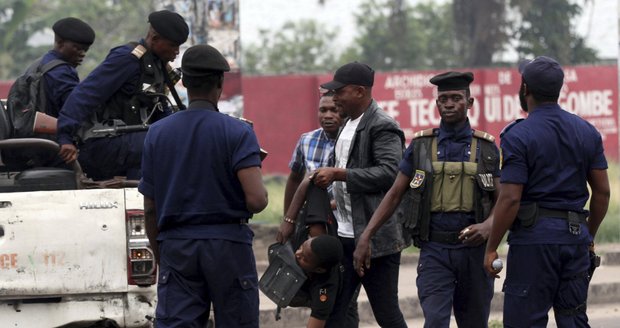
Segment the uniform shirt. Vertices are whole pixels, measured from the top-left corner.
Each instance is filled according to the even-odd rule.
[[[292,300],[289,306],[296,307],[311,307],[311,316],[320,320],[327,320],[334,307],[336,299],[340,291],[340,282],[341,278],[340,265],[335,265],[330,272],[322,274],[311,274]]]
[[[329,138],[323,129],[321,128],[302,134],[298,141],[289,164],[289,168],[296,173],[308,173],[314,171],[319,168],[327,165],[330,153],[332,152],[334,145],[334,140]]]
[[[333,181],[333,191],[337,206],[338,236],[348,238],[354,238],[353,222],[351,206],[351,199],[346,186],[346,181]],[[346,169],[350,152],[356,130],[364,114],[353,120],[348,120],[340,133],[335,146],[335,167]]]
[[[73,139],[83,122],[88,121],[99,107],[105,104],[117,91],[130,95],[134,94],[141,75],[140,59],[131,54],[134,46],[124,45],[112,49],[104,61],[91,72],[82,83],[78,84],[67,99],[60,113],[58,121],[58,140],[61,145],[73,143]]]
[[[587,185],[587,175],[591,169],[607,169],[607,164],[600,134],[592,125],[581,118],[564,110],[558,104],[546,104],[538,107],[528,115],[528,118],[511,127],[502,137],[501,144],[503,159],[500,183],[523,184],[522,203],[537,202],[540,207],[581,212],[585,212],[584,207],[589,197]],[[509,243],[514,244],[564,244],[588,242],[589,236],[586,225],[582,224],[580,236],[573,236],[568,230],[568,225],[566,219],[546,219],[542,218],[532,229],[514,229],[509,235]]]
[[[60,111],[67,98],[71,92],[79,83],[79,77],[77,71],[74,67],[67,63],[68,64],[61,64],[48,71],[44,76],[44,87],[46,98],[46,102],[45,113],[54,117],[58,117]],[[41,61],[42,66],[55,59],[63,59],[59,53],[55,50],[51,50],[44,55]]]
[[[146,196],[154,199],[158,218],[159,240],[174,238],[202,239],[215,238],[251,243],[252,233],[247,225],[231,224],[212,224],[224,220],[247,219],[253,215],[246,207],[245,195],[236,173],[243,168],[260,167],[259,146],[253,130],[247,123],[216,111],[213,105],[204,101],[196,101],[190,104],[190,109],[178,112],[153,124],[150,128],[145,139],[142,163],[143,176],[139,186],[139,191]]]
[[[442,122],[439,129],[438,137],[437,157],[438,161],[459,162],[465,162],[470,160],[470,148],[473,135],[473,131],[468,120],[460,129],[452,129],[448,127]],[[474,212],[465,213],[459,212],[433,212],[431,215],[430,230],[453,232],[459,231],[472,224],[476,223]],[[399,166],[400,172],[412,179],[414,174],[413,157],[415,150],[412,142],[406,150]],[[462,244],[455,245],[441,244],[445,247],[462,247]],[[494,177],[499,177],[499,166],[496,171],[492,173]],[[478,146],[476,159],[479,160],[479,155],[480,149]],[[433,178],[427,176],[426,179]],[[440,187],[434,185],[433,188]]]

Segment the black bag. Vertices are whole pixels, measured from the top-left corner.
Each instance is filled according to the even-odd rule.
[[[325,224],[327,232],[327,234],[337,237],[337,223],[333,214],[330,203],[330,199],[327,190],[321,188],[316,186],[312,183],[310,183],[307,190],[305,203],[298,214],[295,225],[295,231],[291,239],[291,243],[293,250],[297,250],[309,237],[308,228],[306,227],[310,224]]]
[[[34,123],[36,111],[45,112],[46,100],[45,90],[44,86],[41,82],[44,75],[50,70],[68,62],[58,59],[54,59],[43,65],[41,65],[42,56],[34,62],[26,71],[23,75],[17,78],[11,88],[8,95],[6,104],[8,117],[13,128],[12,137],[22,138],[34,136]]]
[[[289,243],[284,244],[276,243],[269,246],[268,251],[269,266],[259,280],[259,289],[269,298],[281,308],[287,307],[297,292],[307,279],[306,275],[296,262],[292,247]]]

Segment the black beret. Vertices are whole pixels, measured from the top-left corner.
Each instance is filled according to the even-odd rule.
[[[189,27],[181,15],[167,10],[155,11],[149,15],[148,20],[154,30],[158,32],[163,37],[178,44],[182,44],[187,40],[189,32]]]
[[[52,28],[56,35],[57,35],[63,39],[79,43],[90,45],[94,42],[95,36],[95,32],[88,24],[81,20],[73,17],[69,17],[58,20],[52,27]]]
[[[218,50],[211,46],[205,44],[201,45],[196,45],[189,48],[185,51],[182,58],[181,67],[184,76],[197,76],[195,77],[210,75],[219,72],[225,72],[230,71],[230,67],[227,61],[224,57]]]
[[[469,85],[474,79],[473,73],[469,72],[462,73],[450,71],[435,76],[430,79],[430,82],[438,87],[438,91],[466,90],[469,89]]]

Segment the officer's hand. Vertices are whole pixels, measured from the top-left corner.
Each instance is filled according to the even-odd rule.
[[[365,268],[370,269],[370,265],[371,253],[369,239],[363,235],[362,235],[358,241],[355,250],[353,254],[353,262],[354,268],[360,277],[363,277]]]
[[[75,145],[71,144],[62,144],[59,153],[60,158],[63,160],[68,164],[73,162],[77,160],[78,153],[76,148]]]
[[[321,168],[316,170],[313,175],[312,179],[315,185],[320,187],[323,188],[327,188],[334,180],[334,175],[335,173],[333,168],[329,168],[325,167],[326,168]]]
[[[498,255],[496,251],[491,251],[487,250],[485,254],[484,261],[484,267],[487,272],[492,276],[495,278],[499,278],[501,276],[497,275],[502,271],[502,268],[498,269],[494,269],[492,263],[493,265],[493,261],[497,259]]]
[[[490,234],[490,228],[491,228],[490,224],[486,224],[484,223],[474,224],[462,230],[459,235],[459,239],[466,245],[471,246],[478,246],[484,243],[488,238]]]
[[[295,224],[290,223],[283,220],[279,228],[276,239],[279,243],[283,244],[286,243],[293,233],[295,228]]]

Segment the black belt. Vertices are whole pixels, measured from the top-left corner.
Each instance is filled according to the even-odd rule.
[[[459,244],[463,242],[459,239],[460,232],[437,231],[430,231],[429,236],[429,241],[442,243],[449,244]]]
[[[587,218],[586,214],[572,211],[565,210],[547,209],[549,208],[538,207],[538,217],[548,217],[555,218],[568,219],[572,216],[577,219],[581,223],[587,223]]]
[[[237,224],[241,225],[248,224],[249,220],[247,219],[219,219],[215,220],[209,220],[209,222],[204,224],[209,225],[213,225],[232,224]]]

